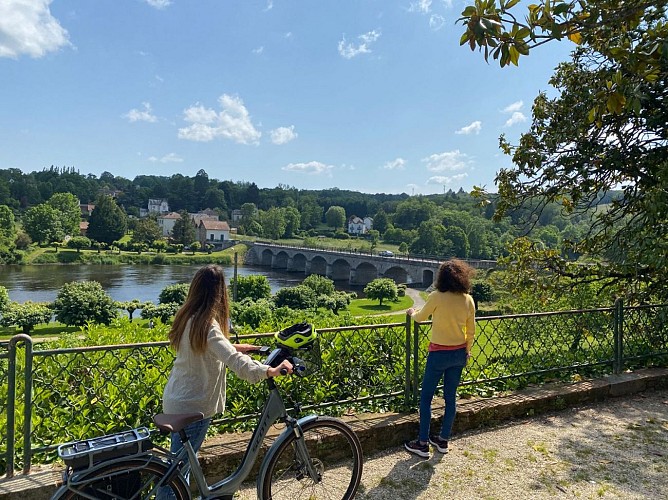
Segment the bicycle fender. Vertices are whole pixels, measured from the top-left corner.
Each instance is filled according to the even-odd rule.
[[[263,458],[260,468],[257,481],[257,486],[258,498],[261,498],[261,491],[264,480],[267,473],[267,466],[269,461],[284,441],[285,442],[293,433],[293,430],[289,427],[286,428],[273,443]],[[301,429],[302,426],[306,424],[317,420],[319,415],[310,415],[300,418],[297,422],[297,426]]]

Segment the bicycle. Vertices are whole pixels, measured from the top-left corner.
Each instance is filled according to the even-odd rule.
[[[178,432],[184,445],[176,454],[151,442],[149,430],[145,427],[88,440],[60,445],[57,452],[66,464],[62,485],[51,499],[139,499],[165,497],[179,500],[192,498],[190,486],[185,478],[190,474],[202,499],[217,498],[231,498],[250,474],[270,427],[279,421],[287,426],[272,444],[262,460],[256,481],[257,497],[262,500],[289,498],[330,498],[353,499],[361,479],[363,464],[361,443],[351,427],[340,419],[327,416],[311,415],[297,419],[289,415],[276,383],[272,378],[266,380],[269,391],[263,409],[239,466],[231,475],[211,485],[208,484],[195,453],[183,429],[188,425],[203,418],[201,413],[175,415],[157,414],[153,419],[156,426],[163,433]],[[266,355],[265,364],[276,366],[286,359],[294,365],[293,374],[304,377],[309,371],[308,364],[296,355],[315,349],[316,335],[309,325],[299,324],[276,333],[277,345],[274,349],[264,346],[257,349],[256,354]]]

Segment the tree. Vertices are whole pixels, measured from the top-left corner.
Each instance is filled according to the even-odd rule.
[[[345,224],[346,220],[346,213],[344,208],[340,206],[333,205],[328,208],[325,214],[325,218],[327,225],[333,228],[343,228]]]
[[[117,307],[128,312],[130,323],[133,319],[133,315],[136,310],[141,309],[145,306],[139,299],[134,299],[130,301],[117,302]]]
[[[373,225],[374,229],[378,230],[381,235],[388,229],[389,225],[389,219],[387,213],[381,208],[376,214],[373,218]]]
[[[50,303],[35,303],[28,301],[24,303],[11,302],[5,309],[0,320],[0,325],[7,327],[16,326],[22,329],[23,334],[28,334],[33,330],[36,325],[49,322],[53,314]]]
[[[363,290],[369,300],[379,300],[379,305],[383,306],[383,300],[397,301],[398,297],[398,289],[396,284],[391,278],[377,278],[368,283]]]
[[[131,241],[137,243],[145,243],[150,247],[154,246],[154,242],[162,237],[162,231],[154,217],[144,217],[146,218],[136,220],[133,230]]]
[[[418,231],[418,238],[412,242],[410,246],[411,253],[415,254],[438,255],[449,255],[451,250],[451,243],[446,244],[446,231],[444,226],[437,220],[431,219],[420,224]]]
[[[286,225],[283,237],[288,238],[292,238],[299,229],[301,224],[301,215],[299,211],[294,207],[290,206],[283,209],[283,213],[285,218]]]
[[[89,238],[82,236],[71,237],[67,242],[67,247],[70,248],[76,249],[79,254],[81,249],[91,248],[91,241]]]
[[[116,303],[111,298],[103,289],[100,283],[95,281],[79,281],[67,283],[59,290],[53,308],[58,322],[74,326],[84,326],[89,322],[108,325],[117,315]]]
[[[186,246],[193,242],[196,238],[195,227],[187,211],[183,210],[179,212],[180,218],[176,220],[172,232],[171,238],[172,242]]]
[[[318,306],[332,311],[335,315],[338,315],[340,311],[348,307],[352,299],[356,297],[356,293],[351,293],[340,291],[336,291],[331,294],[324,295],[319,295],[317,298],[317,304]]]
[[[16,237],[17,232],[14,214],[10,208],[6,205],[0,205],[0,246],[8,246],[13,242]]]
[[[190,248],[192,252],[193,255],[203,247],[199,241],[194,241],[190,243]]]
[[[317,296],[326,295],[331,295],[335,292],[335,288],[334,281],[324,276],[316,274],[311,274],[304,279],[301,284],[310,288],[315,292]]]
[[[184,303],[189,291],[189,283],[179,283],[166,286],[159,294],[159,304],[174,303],[180,306]]]
[[[96,241],[109,244],[122,238],[125,234],[127,230],[127,217],[123,210],[117,205],[115,200],[111,196],[101,195],[97,199],[89,220],[89,225],[86,233],[88,237]]]
[[[6,287],[0,285],[0,317],[3,313],[3,312],[9,304],[10,301],[8,292],[6,288]]]
[[[180,304],[169,302],[156,305],[151,303],[146,303],[142,309],[141,316],[144,319],[160,319],[163,324],[167,324],[170,320],[180,308]]]
[[[668,289],[663,285],[668,277],[668,240],[664,237],[668,231],[668,168],[666,84],[668,78],[666,1],[616,1],[607,2],[546,3],[531,7],[525,27],[509,14],[514,1],[499,7],[492,1],[466,10],[468,44],[485,49],[496,43],[504,63],[517,63],[522,43],[531,48],[548,41],[569,37],[580,44],[569,61],[560,65],[550,83],[561,92],[552,100],[542,93],[534,101],[532,126],[515,147],[502,138],[501,148],[514,159],[515,168],[502,170],[496,175],[499,194],[496,217],[524,208],[530,213],[529,222],[539,219],[543,208],[552,203],[559,203],[570,218],[592,213],[589,231],[577,242],[564,242],[565,253],[594,257],[593,264],[581,265],[565,259],[557,252],[543,252],[536,248],[522,254],[535,259],[534,266],[568,278],[567,286],[597,282],[607,287],[620,289],[640,300],[664,300],[668,295]],[[614,196],[614,190],[622,187],[622,196]],[[485,197],[484,191],[477,187],[476,194]],[[600,202],[604,198],[610,201],[603,207]]]
[[[259,221],[262,228],[262,233],[264,237],[275,240],[280,239],[285,233],[287,222],[284,213],[284,209],[273,207],[266,211],[261,211],[259,214]]]
[[[250,275],[246,276],[237,276],[236,281],[236,300],[240,302],[245,299],[249,299],[255,301],[262,299],[267,299],[271,297],[271,289],[268,278],[263,275]],[[234,277],[231,281],[230,288],[234,290]]]
[[[45,204],[41,204],[30,208],[25,213],[22,221],[23,227],[32,240],[40,244],[50,243],[56,241],[61,241],[65,235],[62,226],[58,211],[49,205]]]
[[[303,285],[298,285],[294,287],[285,287],[277,291],[274,297],[274,301],[277,307],[288,307],[292,309],[315,309],[317,306],[317,298],[315,293],[310,287]]]
[[[63,192],[61,193],[55,193],[47,202],[47,204],[54,208],[59,214],[62,228],[66,235],[79,235],[79,224],[81,220],[81,211],[77,197],[73,194],[68,192]]]

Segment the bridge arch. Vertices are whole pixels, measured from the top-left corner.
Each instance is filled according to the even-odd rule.
[[[325,258],[319,255],[313,257],[310,262],[310,271],[306,274],[318,274],[323,276],[327,276],[327,262]]]
[[[412,281],[408,273],[404,268],[397,266],[392,266],[384,272],[384,277],[392,279],[397,283],[408,283]]]
[[[348,261],[342,258],[337,258],[332,262],[331,266],[331,270],[330,279],[337,281],[349,281],[351,272],[351,266]]]
[[[423,286],[428,287],[434,282],[435,274],[433,270],[431,269],[423,269],[422,274],[422,282]]]
[[[287,271],[288,266],[289,256],[287,252],[283,251],[278,251],[275,255],[272,262],[272,269],[286,269]]]

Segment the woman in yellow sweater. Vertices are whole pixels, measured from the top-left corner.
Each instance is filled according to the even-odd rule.
[[[456,390],[461,378],[462,371],[469,358],[475,332],[475,304],[470,292],[472,279],[475,272],[468,264],[456,259],[452,259],[440,264],[434,285],[436,290],[430,294],[423,308],[417,311],[411,308],[407,312],[416,322],[423,322],[432,316],[432,329],[421,393],[419,413],[420,417],[420,427],[418,439],[405,443],[406,450],[424,458],[429,458],[429,442],[441,453],[448,453],[448,442],[456,412]],[[431,414],[431,405],[437,386],[442,379],[444,386],[445,412],[439,435],[430,434]]]

